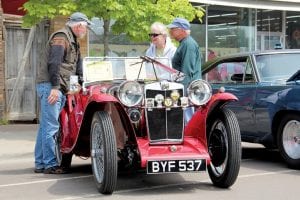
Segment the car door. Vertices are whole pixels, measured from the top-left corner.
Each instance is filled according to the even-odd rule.
[[[244,56],[246,57],[231,58],[220,61],[216,63],[211,67],[203,73],[203,76],[212,86],[215,93],[218,89],[223,86],[226,92],[234,94],[239,100],[236,102],[229,103],[227,106],[233,111],[234,111],[238,120],[242,135],[242,140],[250,141],[254,138],[257,133],[257,129],[255,117],[255,104],[257,84],[254,71],[252,62],[249,56]]]

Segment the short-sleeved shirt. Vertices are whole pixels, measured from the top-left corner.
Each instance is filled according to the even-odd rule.
[[[173,68],[182,72],[186,75],[182,83],[187,87],[190,82],[194,80],[202,78],[201,77],[201,58],[199,46],[195,40],[190,36],[188,36],[180,41],[180,44],[176,51],[172,60],[172,64]]]

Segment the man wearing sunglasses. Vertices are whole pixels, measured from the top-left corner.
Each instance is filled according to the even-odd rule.
[[[169,59],[170,63],[176,50],[176,48],[169,37],[167,29],[165,25],[159,22],[154,22],[151,26],[149,36],[151,40],[151,42],[150,46],[147,50],[146,52],[146,56],[153,57],[153,58],[158,57],[166,57]]]
[[[186,75],[182,82],[187,89],[188,84],[194,80],[201,78],[200,69],[201,65],[201,56],[199,46],[195,40],[190,36],[190,23],[186,19],[182,18],[175,18],[172,23],[167,26],[170,30],[170,37],[176,40],[180,43],[176,51],[172,60],[172,64],[173,68],[182,72]]]

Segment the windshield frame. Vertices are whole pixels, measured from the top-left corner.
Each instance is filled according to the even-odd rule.
[[[159,80],[166,80],[171,81],[173,74],[179,72],[171,67],[171,62],[168,58],[162,57],[158,58],[140,57],[85,57],[83,60],[83,81],[87,83],[94,82],[110,81],[119,80],[136,80],[140,81]]]

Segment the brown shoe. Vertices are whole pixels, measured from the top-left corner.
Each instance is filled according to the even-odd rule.
[[[43,172],[45,173],[43,174],[63,174],[68,173],[62,168],[57,166],[53,166],[55,167],[51,167],[46,169],[45,168]]]

